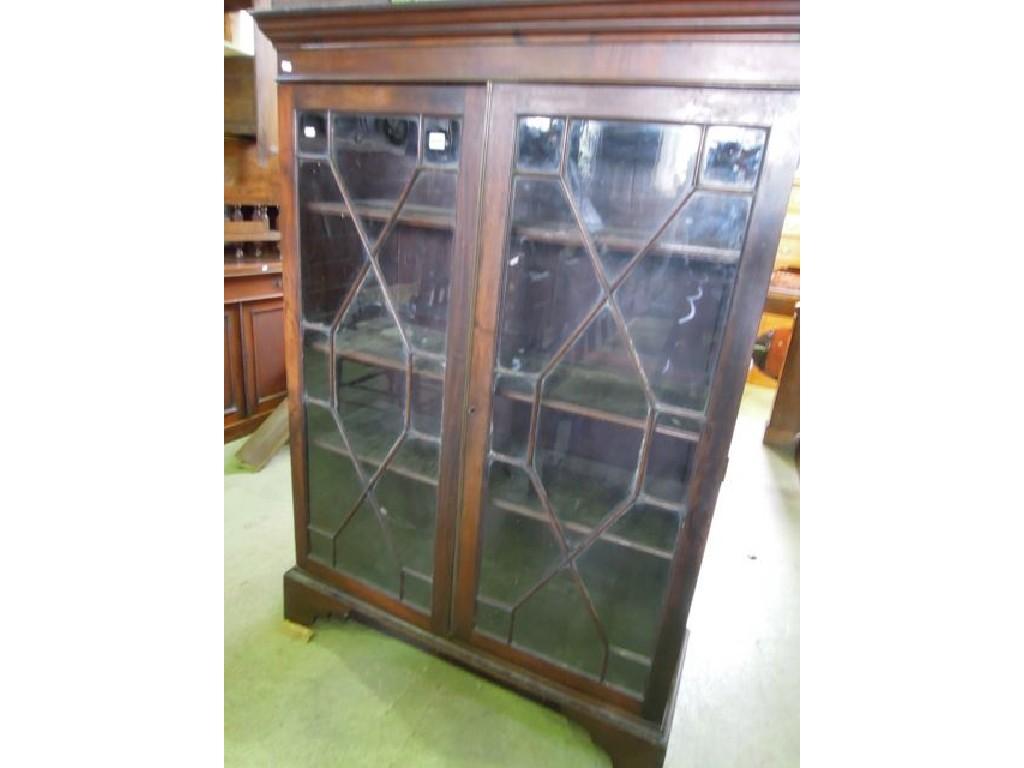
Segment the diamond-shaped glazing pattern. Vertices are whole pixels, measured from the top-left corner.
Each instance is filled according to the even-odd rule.
[[[429,612],[432,587],[434,535],[437,502],[450,266],[461,121],[451,117],[372,115],[319,112],[296,115],[300,161],[298,192],[303,296],[303,367],[307,420],[310,515],[309,539],[311,556],[336,570],[396,596],[420,610]],[[443,149],[436,135],[430,147],[421,144],[422,124],[447,137]]]
[[[767,137],[766,130],[684,124],[601,121],[537,115],[519,118],[491,421],[491,456],[477,604],[479,629],[514,645],[639,696],[644,693],[674,546],[683,521],[692,455],[703,428],[704,413]]]

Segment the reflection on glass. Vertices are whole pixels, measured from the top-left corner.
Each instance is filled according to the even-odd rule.
[[[477,628],[581,673],[640,696],[647,684],[669,569],[685,510],[685,498],[762,160],[765,131],[708,127],[702,158],[702,126],[532,116],[519,119],[491,417],[491,467],[487,478]],[[578,567],[582,582],[578,582],[566,556]],[[654,430],[643,438],[654,414]]]
[[[441,355],[445,353],[449,302],[450,264],[453,237],[452,231],[445,229],[429,229],[411,224],[399,223],[387,237],[378,252],[378,258],[390,296],[408,341],[414,350]]]
[[[410,116],[319,113],[298,114],[298,144],[302,153],[333,151],[333,160],[300,160],[298,183],[302,297],[304,395],[306,399],[310,513],[309,541],[312,558],[391,594],[422,611],[430,612],[441,440],[451,252],[454,235],[460,119],[425,116]],[[336,391],[331,392],[332,364]]]
[[[333,118],[335,162],[359,216],[365,218],[376,215],[390,216],[403,190],[412,177],[418,162],[418,118],[411,117],[334,114]]]
[[[542,406],[539,420],[535,465],[554,512],[565,527],[566,539],[570,545],[577,543],[606,518],[613,509],[628,498],[632,489],[640,451],[642,430],[620,426]]]
[[[327,403],[330,399],[330,352],[328,335],[325,331],[307,329],[303,333],[303,346],[302,357],[304,390],[308,396]]]
[[[602,670],[604,645],[595,621],[589,612],[585,598],[567,569],[563,569],[523,604],[516,613],[512,638],[513,644],[571,667],[593,677],[599,676]]]
[[[764,152],[765,130],[758,129],[724,126],[715,126],[708,129],[708,135],[706,141],[705,158],[702,175],[704,181],[719,184],[749,188],[753,188],[756,183]]]
[[[303,320],[328,326],[333,321],[336,310],[352,286],[366,260],[362,242],[350,218],[324,214],[310,209],[310,205],[341,205],[341,196],[327,162],[314,161],[301,163],[298,175],[298,194],[303,206],[299,220],[299,231],[302,302]]]
[[[543,401],[557,407],[556,403],[569,403],[635,419],[645,418],[647,411],[647,402],[642,380],[624,338],[609,309],[605,308],[600,311],[586,327],[548,377],[543,392]]]
[[[701,191],[694,194],[667,229],[660,242],[738,250],[742,247],[751,201],[749,197]]]
[[[557,172],[559,168],[562,137],[565,124],[564,119],[542,116],[521,117],[518,124],[517,141],[517,168],[526,171],[544,171]]]
[[[456,119],[429,117],[424,117],[423,133],[424,137],[423,156],[426,163],[441,165],[454,165],[458,163],[460,139],[461,120]]]
[[[571,124],[567,178],[583,222],[591,234],[610,278],[616,275],[623,259],[615,255],[614,250],[634,252],[663,224],[686,190],[692,187],[701,131],[699,126],[586,120],[573,120]]]
[[[387,522],[374,512],[371,498],[367,497],[360,504],[357,510],[337,538],[335,567],[345,573],[397,596],[400,588],[400,566],[394,548]]]
[[[324,112],[303,112],[298,115],[298,133],[297,140],[299,153],[322,155],[326,154],[327,144],[327,120]]]
[[[336,353],[360,359],[386,361],[399,365],[403,363],[405,358],[403,342],[397,325],[386,304],[385,296],[372,270],[368,270],[358,292],[347,307],[335,339]]]
[[[616,292],[616,297],[657,401],[674,406],[704,410],[736,270],[735,264],[698,261],[654,250],[643,257]]]
[[[646,494],[671,504],[681,504],[684,500],[686,488],[691,473],[693,457],[696,445],[692,441],[656,432],[653,438],[648,460],[644,488]]]
[[[555,181],[527,179],[517,179],[514,189],[513,215],[509,247],[507,254],[499,352],[500,365],[507,370],[526,373],[538,373],[573,332],[601,296],[600,287],[585,249],[579,242],[580,235],[559,184]],[[576,244],[564,243],[564,237],[545,238],[535,233],[551,232],[552,228],[576,238]]]

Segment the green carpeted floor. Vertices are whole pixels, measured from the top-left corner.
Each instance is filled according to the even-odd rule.
[[[276,767],[364,766],[375,768],[414,766],[609,766],[610,761],[581,728],[548,709],[355,622],[319,622],[309,643],[288,632],[281,619],[281,576],[294,563],[289,461],[286,447],[258,474],[242,472],[232,458],[240,442],[225,445],[225,765]],[[799,764],[799,485],[792,461],[762,447],[759,439],[770,407],[772,391],[749,387],[745,397],[690,619],[691,638],[665,766],[788,768]]]

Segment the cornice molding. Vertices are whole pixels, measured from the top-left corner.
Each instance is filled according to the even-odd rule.
[[[603,0],[576,0],[571,2],[525,1],[483,5],[454,2],[363,7],[313,8],[297,10],[261,11],[253,14],[261,30],[278,47],[310,44],[394,42],[413,38],[437,41],[483,41],[551,38],[560,40],[631,39],[652,39],[737,38],[747,40],[799,40],[799,1],[790,0],[648,0],[640,3]]]

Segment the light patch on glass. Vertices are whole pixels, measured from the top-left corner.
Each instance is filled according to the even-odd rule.
[[[305,125],[304,128],[304,136],[307,138],[316,138],[316,130],[315,126],[311,125]]]
[[[447,145],[447,140],[444,132],[428,132],[428,149],[432,151],[442,151],[446,149]]]
[[[543,116],[525,117],[525,122],[528,127],[541,132],[549,132],[551,125],[551,118]]]
[[[284,72],[290,73],[292,70],[292,63],[288,60],[281,60],[281,67]]]

